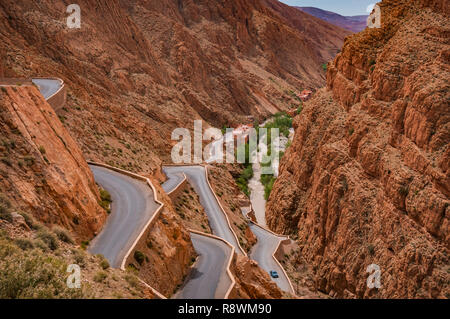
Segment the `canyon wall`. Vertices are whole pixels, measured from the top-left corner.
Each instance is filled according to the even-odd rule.
[[[76,234],[79,240],[90,240],[101,228],[106,218],[106,212],[98,205],[99,193],[92,174],[78,146],[59,120],[53,109],[43,98],[36,87],[31,85],[1,87],[0,95],[0,131],[1,135],[0,156],[0,172],[2,179],[0,186],[0,192],[8,196],[17,206],[26,211],[32,212],[37,219],[47,225],[60,225]]]
[[[384,0],[379,4],[382,11],[382,28],[369,29],[347,38],[343,49],[333,62],[328,64],[327,87],[318,91],[294,122],[296,131],[293,143],[282,160],[279,177],[268,200],[267,215],[268,225],[275,231],[290,234],[297,238],[303,256],[313,268],[317,289],[334,297],[355,298],[450,298],[449,250],[450,246],[449,204],[450,184],[450,128],[450,86],[450,38],[448,1],[402,1]],[[366,271],[370,264],[379,265],[381,272],[381,288],[368,288],[366,281],[369,275]]]

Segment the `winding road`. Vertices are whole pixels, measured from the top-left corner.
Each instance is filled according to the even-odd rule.
[[[226,270],[231,251],[230,247],[220,240],[200,235],[194,233],[190,233],[191,239],[195,249],[199,257],[188,277],[185,284],[173,297],[177,299],[218,299],[223,298],[232,282],[226,274]]]
[[[48,99],[58,91],[61,87],[62,83],[60,80],[54,79],[32,79],[32,82],[38,86],[39,90],[43,96],[46,100]]]
[[[184,173],[200,199],[200,202],[204,208],[208,217],[209,223],[214,235],[224,239],[235,247],[235,252],[239,254],[243,254],[236,238],[229,226],[228,222],[215,197],[206,179],[205,168],[202,166],[168,166],[163,167],[163,171],[167,176],[169,180],[173,178],[179,178],[179,175]]]
[[[278,271],[279,278],[271,278],[278,286],[281,289],[287,292],[292,292],[292,290],[288,280],[283,271],[279,265],[274,259],[272,254],[276,251],[280,242],[285,239],[274,235],[266,230],[250,222],[249,221],[249,226],[251,230],[257,238],[257,243],[254,245],[250,254],[250,258],[258,262],[258,265],[264,270],[268,272],[272,270]]]
[[[228,225],[223,213],[217,203],[217,201],[206,181],[205,168],[201,166],[167,166],[162,169],[169,180],[162,186],[166,191],[171,192],[182,180],[182,174],[184,173],[200,198],[200,202],[204,207],[214,234],[228,241],[235,247],[235,251],[240,252],[240,249],[235,238]],[[274,260],[273,255],[277,248],[279,243],[285,237],[279,237],[259,226],[249,222],[249,227],[258,239],[257,243],[251,251],[250,258],[258,262],[261,268],[268,272],[272,270],[277,271],[279,278],[270,278],[277,284],[279,288],[287,292],[293,292],[288,279],[278,263]],[[206,257],[208,261],[213,261],[213,265],[202,264],[203,269],[198,272],[206,274],[207,268],[218,269],[213,267],[220,267],[220,263],[215,262],[212,257]],[[213,253],[201,246],[197,246],[204,251],[198,250],[197,252],[204,255]],[[198,270],[199,265],[196,265],[194,272]],[[243,210],[245,218],[248,211]],[[227,238],[234,239],[234,243],[229,240]],[[210,222],[215,221],[215,226]],[[194,242],[194,248],[198,249]],[[228,238],[223,237],[225,233]],[[168,185],[174,188],[168,188],[167,185]],[[205,201],[209,206],[208,210]],[[203,286],[199,285],[197,287],[201,288]]]
[[[154,199],[153,192],[146,183],[111,170],[106,168],[90,165],[96,181],[100,185],[109,192],[113,201],[111,207],[112,212],[102,230],[100,234],[93,239],[89,246],[88,251],[93,254],[102,254],[114,268],[120,268],[122,261],[149,220],[160,206]],[[190,232],[191,239],[199,257],[185,284],[174,297],[182,299],[223,298],[232,281],[225,275],[230,252],[230,247],[220,240]],[[162,169],[169,179],[161,186],[167,194],[173,191],[183,180],[185,175],[198,195],[208,217],[211,228],[215,235],[224,239],[230,243],[238,254],[243,253],[234,234],[231,230],[223,212],[206,179],[205,168],[201,166],[169,166]],[[292,292],[288,281],[280,267],[275,261],[272,256],[281,238],[254,224],[250,223],[250,228],[257,237],[259,242],[253,247],[250,257],[259,263],[261,268],[267,271],[276,270],[280,277],[276,279],[272,278],[282,290]],[[61,81],[52,79],[32,79],[39,89],[44,98],[48,99],[61,88]]]
[[[165,173],[168,178],[166,182],[163,183],[162,187],[164,191],[168,194],[172,192],[184,179],[185,175],[182,173],[178,173],[168,174],[168,173],[163,167],[163,172]]]
[[[226,269],[231,252],[231,248],[220,240],[197,234],[190,232],[191,239],[195,249],[199,257],[184,285],[174,296],[174,298],[181,299],[204,299],[223,298],[227,291],[231,283],[230,279],[226,276]],[[188,167],[179,167],[178,170],[173,167],[163,167],[163,171],[169,179],[161,186],[167,194],[172,192],[184,179],[186,172],[182,169]],[[191,173],[198,174],[205,176],[205,172],[199,169],[191,170]],[[197,180],[202,180],[199,175]],[[192,178],[188,180],[192,181]]]
[[[96,182],[109,192],[113,201],[111,208],[112,212],[102,230],[100,234],[94,238],[87,250],[93,254],[102,254],[109,262],[112,267],[116,268],[120,268],[121,264],[127,253],[149,220],[160,206],[154,199],[153,192],[146,183],[105,168],[89,165],[94,175]]]

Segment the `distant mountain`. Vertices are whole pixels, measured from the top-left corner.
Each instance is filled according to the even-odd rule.
[[[335,25],[356,33],[361,31],[365,29],[367,22],[368,15],[350,16],[343,16],[333,12],[328,11],[313,7],[295,7],[298,9],[311,15],[321,19]]]

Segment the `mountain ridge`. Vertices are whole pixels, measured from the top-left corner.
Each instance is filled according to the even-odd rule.
[[[355,33],[362,31],[367,27],[367,21],[368,15],[344,16],[334,12],[325,10],[319,8],[313,7],[294,7],[300,10],[330,23]]]

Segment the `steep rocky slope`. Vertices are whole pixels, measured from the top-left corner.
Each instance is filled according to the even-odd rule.
[[[36,87],[32,85],[2,87],[0,91],[0,132],[2,137],[0,149],[0,173],[2,177],[0,185],[0,193],[7,195],[17,208],[30,213],[38,220],[52,229],[58,224],[76,236],[79,242],[87,242],[100,232],[106,218],[106,212],[99,206],[100,196],[92,174],[78,146],[69,134],[51,107],[43,98]],[[135,266],[141,278],[158,290],[169,296],[172,292],[183,280],[195,252],[187,233],[172,208],[165,208],[162,214],[150,231],[147,237],[142,240],[138,249],[145,254],[146,260],[140,264],[135,262]],[[160,193],[159,198],[164,194]]]
[[[60,227],[50,230],[44,225],[35,220],[29,212],[21,210],[4,194],[0,194],[0,298],[5,299],[28,298],[77,298],[154,298],[153,292],[140,282],[134,273],[110,268],[108,262],[101,256],[93,256],[88,254],[76,245],[71,235]],[[81,289],[71,289],[66,284],[68,276],[72,274],[67,272],[69,264],[77,264],[80,268]]]
[[[199,0],[193,1],[158,0],[108,1],[80,0],[82,29],[68,29],[65,23],[66,9],[63,2],[45,1],[9,0],[0,2],[0,48],[4,62],[5,76],[60,76],[68,85],[68,106],[58,114],[65,120],[65,125],[80,144],[86,156],[137,171],[155,171],[159,169],[160,159],[167,160],[171,150],[170,133],[176,127],[192,128],[192,119],[203,119],[216,126],[248,122],[248,116],[258,117],[294,106],[297,102],[291,93],[306,87],[317,88],[325,83],[325,74],[320,65],[328,61],[339,49],[346,33],[299,11],[273,1],[252,0],[214,1]],[[315,35],[316,30],[322,30],[320,36]]]
[[[231,264],[231,271],[235,277],[236,283],[230,294],[230,299],[280,299],[284,297],[290,297],[290,294],[282,292],[271,279],[268,273],[261,269],[255,261],[251,260],[247,257],[235,255],[235,256]]]
[[[0,91],[0,134],[1,138],[0,155],[0,169],[1,175],[0,192],[8,195],[13,202],[20,208],[30,211],[40,221],[48,225],[60,225],[73,232],[79,240],[89,240],[100,230],[106,218],[106,213],[98,204],[100,196],[92,174],[84,159],[82,152],[64,127],[51,107],[43,98],[36,87],[28,84],[20,87],[12,86],[2,87]]]
[[[450,163],[449,95],[450,59],[449,1],[401,1],[385,0],[380,3],[382,11],[382,29],[368,29],[347,39],[342,51],[333,62],[328,65],[327,88],[320,90],[295,120],[296,136],[281,163],[281,171],[268,202],[268,223],[273,230],[297,235],[303,258],[313,267],[317,289],[336,297],[433,298],[450,298],[450,283],[449,254],[450,242],[449,209],[450,179],[448,163]],[[381,289],[368,289],[366,267],[375,263],[381,267]]]

